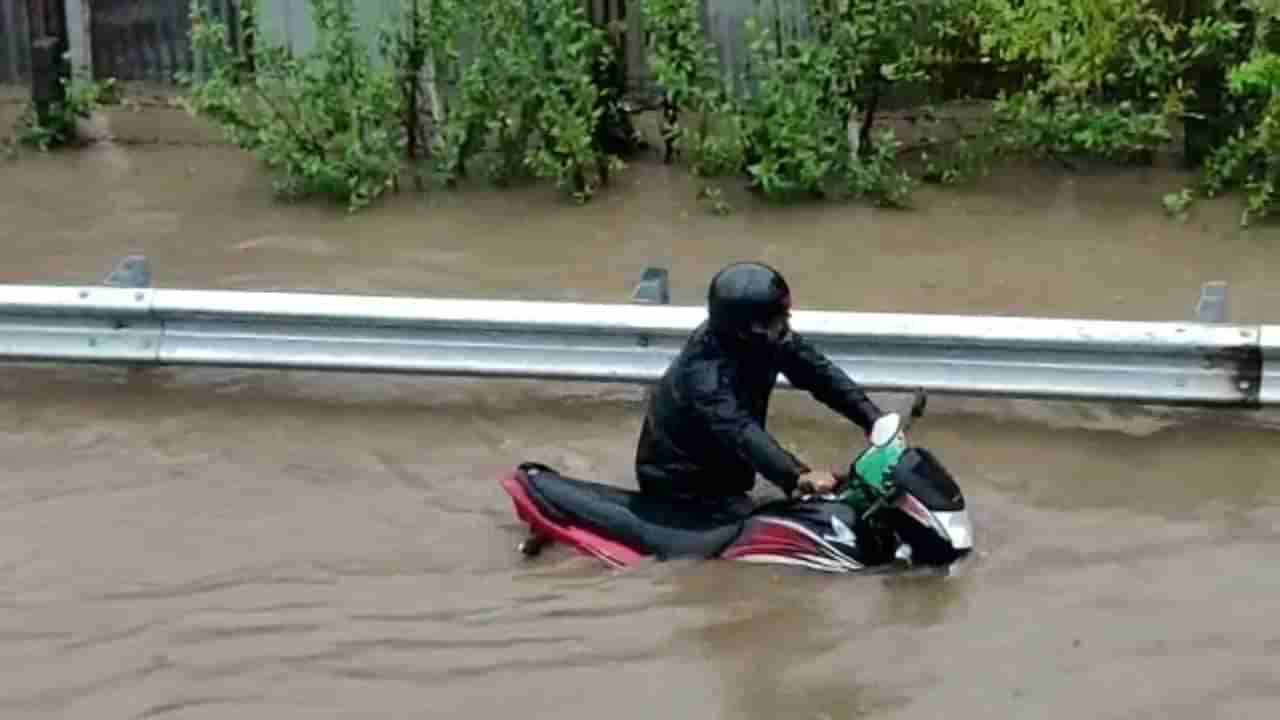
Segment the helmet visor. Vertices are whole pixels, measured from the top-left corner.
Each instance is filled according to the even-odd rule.
[[[773,344],[779,343],[786,339],[790,332],[790,311],[783,311],[769,320],[761,320],[753,321],[749,327],[749,332],[752,336]]]

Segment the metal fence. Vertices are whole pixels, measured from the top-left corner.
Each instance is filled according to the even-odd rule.
[[[135,0],[94,0],[91,4],[89,35],[94,73],[99,78],[111,77],[125,81],[171,82],[177,72],[191,70],[190,22],[186,2],[139,2]]]
[[[195,70],[196,61],[191,50],[188,0],[47,0],[50,6],[65,6],[73,64],[92,69],[94,77],[101,79],[113,77],[119,80],[172,84],[178,72]],[[30,42],[26,0],[0,0],[0,84],[26,83],[30,78]],[[217,17],[235,19],[239,0],[206,0]],[[268,0],[267,5],[294,6],[306,0]]]
[[[26,0],[0,0],[0,83],[15,84],[29,80],[30,62],[29,30],[27,19]]]
[[[128,258],[104,287],[0,286],[0,360],[96,363],[129,366],[204,366],[647,383],[659,378],[690,332],[705,318],[705,308],[665,306],[665,286],[646,303],[606,304],[364,296],[306,293],[153,289],[144,259]],[[1253,408],[1280,403],[1280,352],[1280,326],[1238,325],[1219,322],[1130,322],[1039,318],[796,311],[792,323],[852,376],[872,390],[924,390],[965,395]]]
[[[758,0],[689,0],[699,3],[704,26],[716,52],[722,74],[735,90],[743,91],[751,76],[745,23],[748,17],[757,16],[771,27],[778,26],[787,34],[803,30],[805,0],[781,0],[763,3]],[[622,30],[628,82],[631,89],[642,92],[651,91],[654,84],[648,60],[648,34],[645,30],[639,0],[583,0],[584,9],[595,24],[603,26],[616,23]],[[262,29],[295,52],[305,52],[314,42],[308,0],[262,0]],[[364,43],[373,46],[380,23],[390,19],[400,5],[400,0],[364,0],[356,6]]]
[[[190,39],[189,0],[46,0],[67,6],[73,52],[81,54],[78,64],[91,65],[95,78],[172,83],[176,72],[195,70],[198,60],[192,56]],[[786,34],[803,28],[805,0],[689,0],[699,4],[705,28],[717,54],[722,74],[735,90],[742,91],[750,81],[751,74],[745,20],[754,15],[771,28],[781,28]],[[648,37],[637,0],[581,0],[593,22],[603,25],[615,23],[623,30],[628,85],[643,94],[654,89],[647,54]],[[260,30],[295,52],[306,52],[314,43],[309,0],[260,0]],[[24,82],[29,76],[25,0],[0,0],[0,82]],[[363,39],[370,48],[376,47],[378,29],[402,7],[401,0],[360,0],[354,4]],[[215,14],[233,20],[241,0],[207,0]]]
[[[624,29],[623,43],[628,85],[633,88],[644,88],[651,84],[646,44],[646,36],[643,29],[642,18],[638,8],[638,0],[585,0],[587,12],[593,23],[603,26],[616,24]]]
[[[188,0],[48,0],[67,7],[73,51],[82,55],[78,64],[91,65],[96,78],[172,83],[176,72],[194,70],[199,61],[192,57]],[[773,14],[781,10],[784,26],[797,27],[804,13],[802,0],[781,0],[762,4],[757,0],[689,0],[700,3],[703,20],[717,52],[724,76],[740,88],[750,72],[744,21],[755,13],[771,25]],[[622,29],[629,86],[640,91],[650,90],[653,84],[647,56],[647,36],[637,0],[582,0],[591,19],[600,25],[615,24]],[[0,0],[0,82],[15,83],[28,80],[29,70],[26,0]],[[296,52],[306,52],[314,42],[309,0],[261,0],[260,29]],[[365,43],[374,48],[378,29],[400,9],[402,0],[361,0],[354,5]],[[209,0],[211,9],[221,17],[234,19],[241,0]]]
[[[112,77],[124,81],[142,81],[165,84],[174,83],[177,73],[195,71],[198,61],[193,55],[190,37],[191,28],[189,0],[93,0],[90,4],[89,43],[94,74],[98,79]],[[228,20],[234,34],[240,0],[205,0],[214,16]]]

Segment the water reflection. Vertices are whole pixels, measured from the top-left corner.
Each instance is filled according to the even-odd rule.
[[[684,568],[668,577],[662,603],[697,611],[699,620],[676,633],[676,647],[704,658],[722,678],[727,704],[722,717],[755,719],[790,718],[867,718],[879,710],[902,703],[902,699],[859,681],[856,672],[831,672],[823,657],[855,639],[866,618],[850,620],[848,611],[833,612],[832,603],[847,602],[853,606],[867,605],[867,599],[880,593],[878,580],[872,577],[826,576],[795,568],[774,568],[721,561]]]

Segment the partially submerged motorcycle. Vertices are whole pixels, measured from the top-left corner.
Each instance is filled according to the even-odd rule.
[[[532,462],[523,463],[500,481],[512,500],[517,516],[528,525],[530,535],[519,547],[527,556],[537,555],[548,542],[559,542],[620,568],[646,559],[711,558],[800,566],[826,572],[847,573],[885,567],[948,566],[968,554],[973,548],[973,528],[960,487],[936,456],[926,448],[909,446],[906,433],[911,423],[923,415],[927,396],[917,391],[908,418],[894,412],[881,417],[872,430],[869,444],[855,459],[832,493],[794,497],[762,504],[745,517],[733,519],[709,519],[639,492],[564,476],[548,466]]]

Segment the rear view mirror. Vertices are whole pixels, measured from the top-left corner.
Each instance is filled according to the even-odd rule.
[[[912,418],[918,418],[923,416],[927,403],[927,395],[922,389],[916,391],[910,413]]]
[[[876,447],[884,447],[890,444],[898,435],[902,428],[902,417],[897,413],[889,413],[880,417],[873,426],[869,438],[871,444]]]

